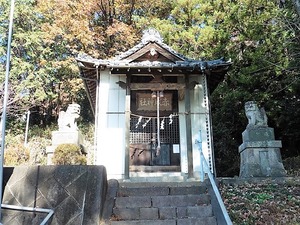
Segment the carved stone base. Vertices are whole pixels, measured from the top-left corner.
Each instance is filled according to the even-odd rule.
[[[83,137],[81,133],[79,131],[75,131],[72,130],[68,131],[53,131],[52,134],[52,145],[46,147],[47,159],[47,165],[52,165],[52,159],[54,152],[58,145],[63,144],[75,144],[82,147],[84,152],[83,139]]]
[[[265,141],[271,141],[275,140],[274,129],[269,127],[256,127],[258,128],[246,129],[242,134],[243,142],[246,143],[244,142]]]
[[[78,131],[53,131],[52,134],[52,145],[55,146],[62,144],[74,144],[81,145],[83,142],[83,138],[80,132]]]
[[[239,148],[240,158],[241,156],[240,169],[240,178],[259,177],[279,177],[286,176],[286,172],[284,168],[282,163],[280,151],[280,147],[282,147],[281,141],[250,141],[242,143]]]

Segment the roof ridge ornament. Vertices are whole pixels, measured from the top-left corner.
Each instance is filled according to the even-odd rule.
[[[142,43],[144,44],[148,42],[153,42],[162,43],[163,41],[163,39],[159,32],[155,29],[154,28],[150,28],[148,29],[143,31]]]

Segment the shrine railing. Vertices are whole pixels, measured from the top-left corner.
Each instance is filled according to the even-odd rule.
[[[47,213],[47,215],[40,224],[41,225],[46,225],[53,215],[54,213],[55,212],[51,209],[40,208],[28,207],[13,205],[1,204],[1,208],[3,208],[11,210],[23,211],[30,212]],[[0,223],[0,225],[2,225],[2,223]]]
[[[232,222],[229,216],[223,201],[220,193],[217,186],[213,175],[211,171],[203,153],[202,148],[201,129],[199,132],[199,139],[197,139],[195,143],[198,144],[200,153],[200,181],[204,183],[205,175],[207,173],[211,187],[212,188],[208,188],[211,193],[212,201],[212,207],[213,205],[215,215],[217,219],[218,224],[221,224],[232,225]]]

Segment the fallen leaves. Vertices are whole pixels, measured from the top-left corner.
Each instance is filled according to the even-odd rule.
[[[230,184],[220,184],[220,191],[229,214],[234,224],[244,225],[257,224],[300,224],[300,181],[295,179],[295,180],[277,183],[273,181],[265,181],[258,183]]]

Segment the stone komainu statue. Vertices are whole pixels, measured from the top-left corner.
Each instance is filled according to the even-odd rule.
[[[263,127],[267,127],[268,125],[267,126],[268,121],[264,108],[258,108],[257,104],[253,101],[250,101],[245,103],[245,113],[248,119],[248,123],[247,128],[257,127],[261,126]]]
[[[63,131],[68,130],[68,131],[72,130],[76,131],[78,130],[77,123],[78,118],[79,120],[80,114],[80,106],[81,105],[73,103],[75,104],[70,104],[67,109],[65,113],[65,111],[60,111],[59,115],[58,120],[59,131]]]

